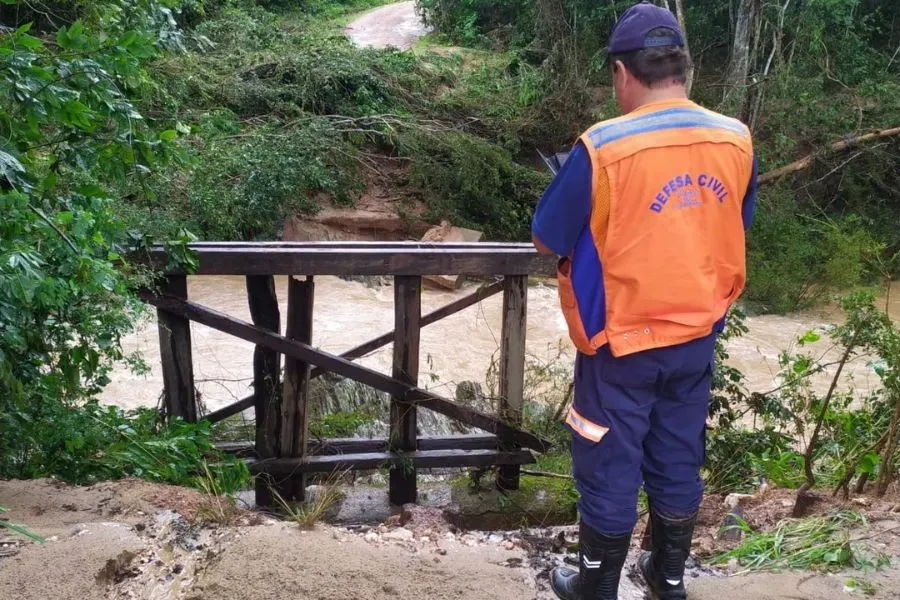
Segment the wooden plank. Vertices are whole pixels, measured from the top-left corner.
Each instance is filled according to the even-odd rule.
[[[278,456],[279,446],[281,410],[280,385],[280,355],[276,350],[264,344],[257,343],[254,352],[253,363],[256,422],[256,452],[262,458],[273,458]],[[254,325],[261,331],[267,331],[276,336],[280,329],[280,314],[273,276],[252,275],[245,278],[250,312]],[[272,501],[270,487],[275,483],[264,478],[257,478],[255,484],[257,506],[270,506]]]
[[[504,280],[506,285],[504,290],[500,358],[500,403],[499,407],[501,416],[508,423],[520,425],[522,421],[524,392],[527,304],[527,277],[517,276],[507,276]],[[519,488],[520,470],[518,465],[505,465],[499,470],[497,482],[499,489],[514,490]],[[515,444],[502,443],[501,447],[508,450],[516,450]]]
[[[376,245],[349,247],[331,247],[307,244],[297,244],[268,247],[252,246],[191,245],[199,262],[197,275],[287,275],[294,274],[317,275],[449,275],[488,276],[504,274],[552,276],[556,271],[555,257],[538,254],[531,245],[493,245],[473,244],[465,247],[447,248],[437,244],[430,247],[421,245],[395,246]],[[166,264],[168,260],[163,249],[154,249],[150,254],[150,263],[157,266]],[[143,257],[136,255],[133,260],[141,261]]]
[[[227,406],[212,412],[202,417],[203,420],[207,420],[211,423],[217,423],[243,411],[255,406],[255,395],[251,395]]]
[[[140,294],[146,302],[244,340],[263,345],[275,351],[313,364],[370,386],[393,396],[403,397],[405,402],[413,402],[466,424],[515,442],[524,447],[546,453],[553,445],[546,440],[507,424],[497,417],[440,397],[433,393],[393,379],[369,368],[355,364],[345,359],[287,338],[198,304],[169,296],[157,296],[145,290]]]
[[[488,450],[435,450],[431,451],[418,451],[402,455],[386,452],[365,453],[322,456],[311,456],[304,458],[258,460],[249,464],[252,473],[265,473],[279,477],[289,476],[299,472],[330,472],[350,470],[373,470],[393,466],[402,466],[408,464],[421,468],[479,467],[503,464],[531,464],[535,462],[534,456],[527,450],[510,451]]]
[[[171,417],[179,417],[190,422],[197,422],[197,409],[194,385],[190,321],[185,317],[163,310],[157,310],[157,316],[160,345],[160,356],[163,375],[166,416]],[[160,287],[163,293],[183,299],[188,298],[187,277],[180,275],[167,276],[165,283]]]
[[[427,326],[476,304],[502,291],[504,285],[501,280],[487,286],[481,287],[475,292],[439,308],[421,317],[420,327]],[[350,360],[362,357],[394,341],[394,332],[389,332],[370,340],[350,350],[343,352],[340,357]],[[323,369],[317,368],[312,370],[311,378],[315,378],[325,373]]]
[[[193,248],[265,249],[413,249],[425,251],[436,250],[505,249],[533,251],[533,244],[526,242],[498,242],[486,241],[482,242],[460,241],[447,242],[421,241],[394,241],[325,240],[321,241],[202,241],[192,242],[188,247]],[[164,246],[158,245],[152,248],[153,252],[162,251]]]
[[[420,339],[421,297],[422,277],[394,277],[394,298],[395,318],[392,375],[394,379],[417,387],[418,383]],[[415,404],[403,403],[403,393],[392,398],[390,405],[390,432],[391,450],[406,453],[414,452],[417,448],[417,417]],[[397,506],[416,502],[417,490],[415,465],[392,465],[389,476],[389,499],[391,504]]]
[[[308,444],[308,455],[325,455],[383,452],[389,451],[389,439],[334,438],[325,440],[310,440]],[[496,436],[488,434],[465,434],[450,436],[423,436],[418,439],[418,450],[447,450],[451,449],[472,450],[498,449],[498,440]],[[240,456],[255,456],[254,441],[237,441],[235,442],[221,442],[215,445],[220,451],[236,454]]]
[[[310,367],[308,363],[286,356],[284,376],[279,456],[283,458],[303,457],[307,455],[307,444],[309,419],[308,388]],[[312,277],[301,280],[288,276],[288,309],[286,337],[307,344],[312,344],[313,309],[314,303],[314,281]],[[304,500],[306,483],[305,477],[299,476],[286,484],[284,499]]]

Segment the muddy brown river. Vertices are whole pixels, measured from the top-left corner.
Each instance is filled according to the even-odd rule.
[[[420,384],[452,397],[458,381],[485,381],[487,371],[499,348],[502,297],[498,295],[422,329]],[[374,288],[333,277],[316,278],[313,344],[328,352],[339,353],[393,328],[393,288],[388,286]],[[729,342],[730,361],[747,375],[751,391],[766,391],[777,385],[779,352],[796,347],[796,339],[811,328],[824,327],[841,316],[834,310],[781,316],[748,317],[749,333]],[[192,327],[195,380],[206,410],[215,410],[249,394],[251,390],[253,345],[196,323]],[[128,351],[139,350],[150,367],[150,374],[136,376],[123,366],[114,371],[100,401],[128,408],[156,405],[162,389],[162,376],[159,364],[158,333],[153,315],[123,341]],[[527,349],[530,360],[568,366],[574,358],[574,349],[567,339],[565,323],[558,307],[556,289],[546,284],[529,288],[528,307]],[[189,278],[190,299],[245,320],[250,320],[244,284],[242,277],[197,276]],[[852,385],[860,395],[878,384],[878,379],[864,357],[854,361],[846,372],[845,386]],[[427,312],[472,292],[472,285],[453,291],[426,288],[423,294],[423,312]],[[358,361],[365,365],[389,374],[392,349],[388,346]],[[804,350],[819,356],[835,353],[830,340],[826,337]],[[894,283],[889,309],[894,317],[900,317],[900,283]],[[285,325],[286,277],[275,278],[282,309],[282,330]],[[827,371],[814,381],[817,388],[826,389],[830,378]]]

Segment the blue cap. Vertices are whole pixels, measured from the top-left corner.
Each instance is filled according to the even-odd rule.
[[[684,46],[684,35],[675,17],[670,11],[652,4],[648,0],[644,0],[639,4],[631,7],[619,18],[614,26],[609,39],[608,54],[620,54],[652,47],[669,46]],[[658,28],[667,28],[671,30],[671,35],[663,37],[648,37],[649,32]]]

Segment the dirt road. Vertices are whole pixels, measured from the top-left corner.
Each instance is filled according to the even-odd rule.
[[[355,43],[360,46],[379,48],[395,47],[401,50],[409,49],[422,37],[429,31],[416,13],[414,0],[385,5],[365,13],[345,28],[345,34]]]

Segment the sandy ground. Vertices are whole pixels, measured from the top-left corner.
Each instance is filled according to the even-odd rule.
[[[535,593],[524,569],[509,566],[509,558],[519,559],[512,564],[522,564],[521,553],[495,546],[470,548],[453,545],[440,556],[435,548],[412,551],[399,544],[376,546],[327,528],[305,532],[287,523],[253,528],[241,537],[223,553],[221,559],[207,569],[198,582],[195,597],[211,600],[279,600],[283,598],[375,600],[402,598],[429,598],[437,600],[486,598],[530,598]],[[277,587],[266,583],[278,580]]]
[[[382,48],[395,47],[401,50],[409,49],[422,37],[429,32],[416,13],[414,0],[391,4],[377,8],[364,14],[350,24],[345,30],[346,35],[358,45],[367,47]]]
[[[320,525],[310,531],[254,513],[237,510],[227,524],[205,522],[209,500],[195,491],[134,481],[105,483],[90,487],[72,487],[45,480],[0,482],[0,503],[8,508],[10,521],[27,525],[48,539],[43,545],[25,542],[0,532],[0,600],[295,600],[494,599],[549,600],[546,576],[550,568],[573,558],[562,553],[575,534],[574,527],[520,532],[460,532],[442,520],[440,510],[414,507],[407,522],[393,516],[381,525],[350,529]],[[894,566],[878,572],[827,574],[797,573],[761,573],[728,577],[721,571],[692,567],[688,585],[690,600],[843,600],[861,596],[844,590],[852,577],[876,586],[873,598],[900,599],[900,569],[897,565],[900,546],[896,533],[900,519],[895,513],[875,513],[869,535],[894,556]],[[620,590],[620,600],[643,600],[644,594],[634,572],[635,548],[627,565]]]

